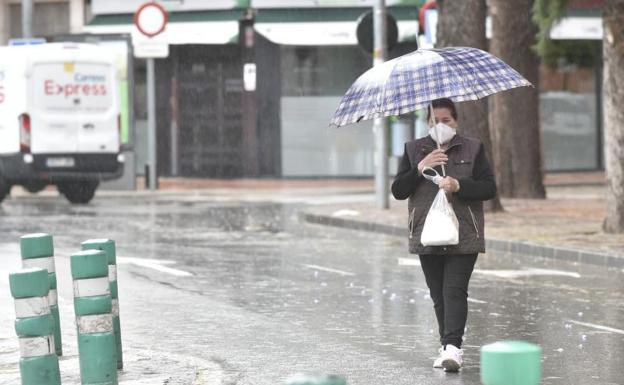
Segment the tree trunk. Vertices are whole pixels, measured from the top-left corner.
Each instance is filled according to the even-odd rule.
[[[486,0],[438,0],[438,21],[436,37],[438,47],[455,46],[468,46],[487,50],[487,43],[485,27],[486,13]],[[457,104],[460,131],[467,136],[478,138],[483,142],[486,151],[486,155],[495,170],[488,118],[488,103],[486,99],[473,102],[463,102]],[[486,203],[486,211],[501,211],[503,207],[498,196]]]
[[[543,183],[541,139],[539,121],[538,58],[531,48],[538,30],[531,18],[531,11],[533,0],[490,0],[492,20],[492,35],[490,51],[510,65],[531,82],[535,87],[523,87],[504,92],[490,97],[490,123],[496,167],[496,174],[499,192],[504,197],[531,198],[545,198],[545,191]]]
[[[605,153],[607,185],[607,213],[603,226],[605,231],[611,233],[624,233],[624,158],[623,154],[624,148],[624,90],[624,1],[618,0],[607,0],[603,9],[603,25],[604,29],[603,50],[604,59],[603,78],[603,93]]]

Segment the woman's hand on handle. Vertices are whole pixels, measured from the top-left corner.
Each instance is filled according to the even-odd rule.
[[[442,165],[446,165],[448,161],[448,157],[442,149],[436,149],[429,154],[423,159],[422,159],[418,165],[418,171],[421,176],[424,168],[427,167],[431,167],[431,168]]]

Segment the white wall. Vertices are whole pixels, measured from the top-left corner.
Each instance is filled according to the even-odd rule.
[[[231,9],[237,6],[237,0],[183,0],[162,0],[158,1],[167,9],[173,11],[211,10],[222,9]],[[134,13],[146,0],[92,0],[92,12],[94,15],[105,14],[121,14]]]
[[[371,122],[364,122],[336,129],[328,127],[330,119],[340,101],[340,97],[330,96],[315,96],[293,97],[282,97],[281,103],[282,119],[282,172],[284,177],[303,176],[372,176],[374,172],[373,163],[373,156],[374,152],[372,126]]]

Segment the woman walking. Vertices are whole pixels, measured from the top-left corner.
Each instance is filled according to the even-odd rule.
[[[483,202],[493,198],[497,192],[493,173],[486,157],[483,145],[479,140],[457,134],[458,122],[456,107],[450,99],[439,99],[431,102],[436,125],[429,129],[429,136],[406,143],[404,152],[397,175],[392,185],[392,193],[397,200],[408,199],[409,219],[409,252],[419,256],[426,281],[434,306],[442,346],[434,363],[434,368],[443,368],[447,371],[457,371],[461,368],[463,351],[461,349],[468,311],[467,304],[469,282],[478,254],[485,251]],[[420,241],[426,216],[439,189],[444,189],[459,221],[459,244],[450,246],[423,246]],[[437,186],[423,177],[423,169],[430,166],[442,174],[442,165],[447,175]]]

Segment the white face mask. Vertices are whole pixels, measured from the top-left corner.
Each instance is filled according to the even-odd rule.
[[[441,145],[448,143],[456,134],[456,129],[453,128],[443,123],[438,123],[433,127],[429,127],[429,134],[432,138],[436,142]]]

